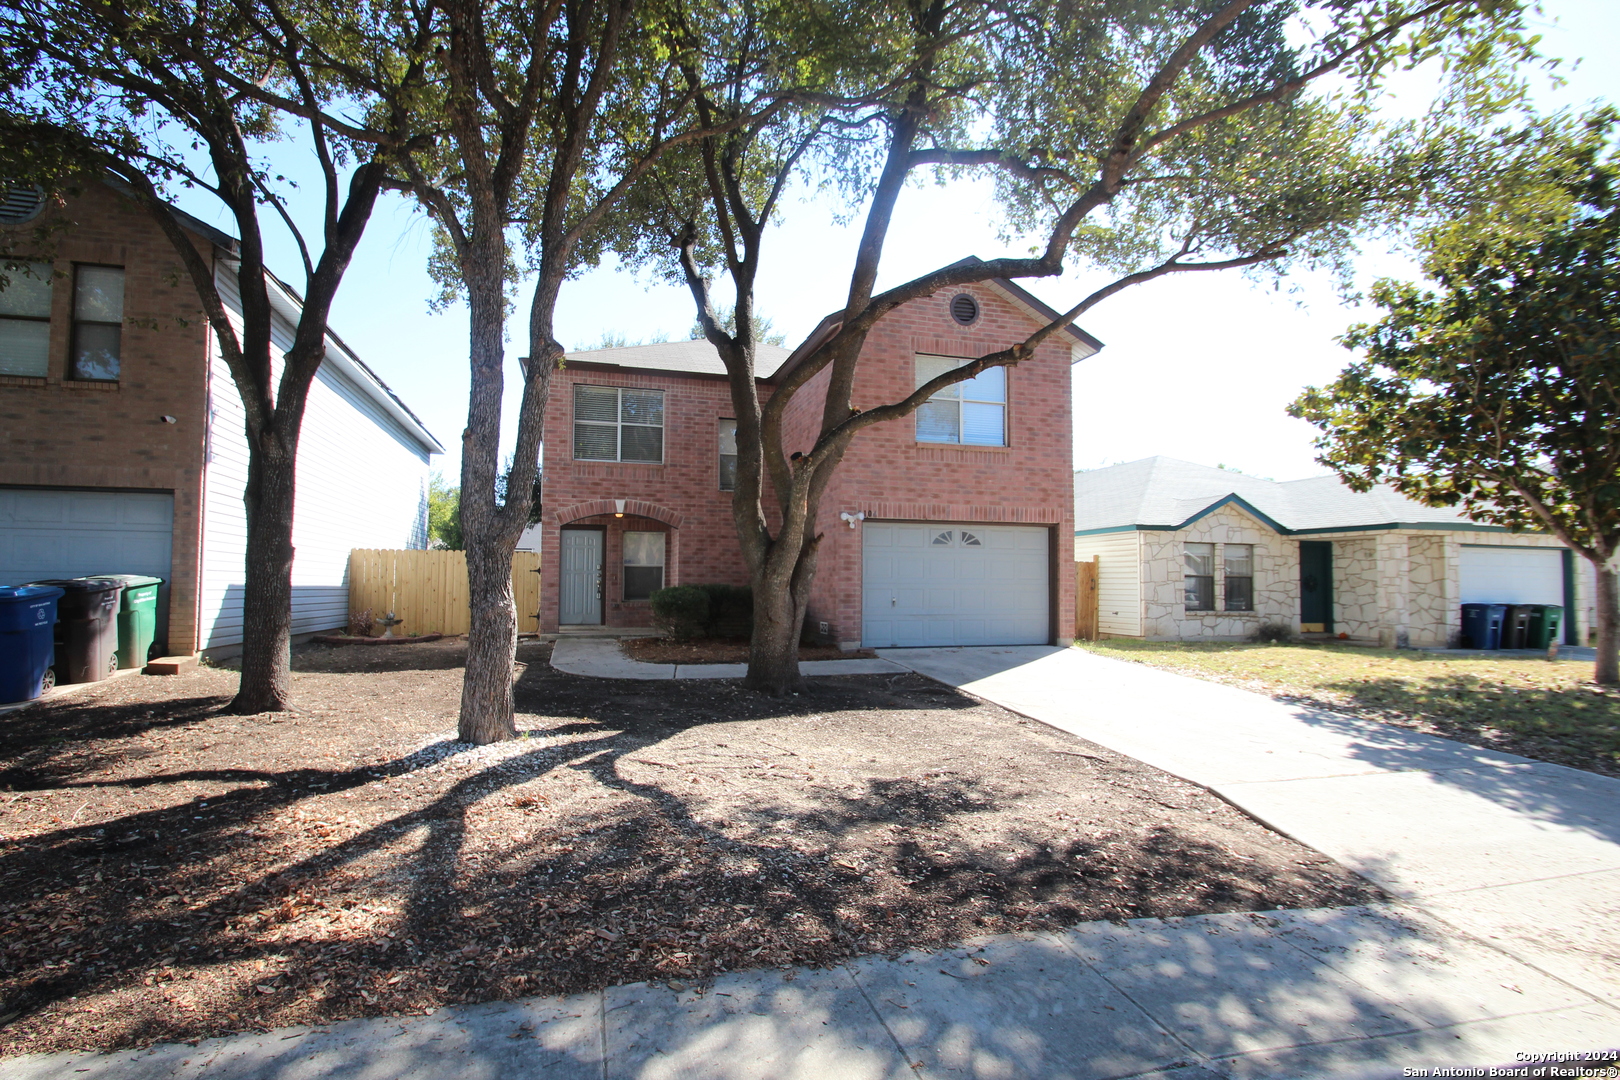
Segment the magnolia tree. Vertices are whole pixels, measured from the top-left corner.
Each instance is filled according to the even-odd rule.
[[[242,674],[231,710],[250,714],[290,706],[289,647],[296,463],[301,425],[312,382],[325,356],[329,310],[382,189],[389,155],[430,139],[417,112],[375,110],[378,97],[356,97],[352,87],[368,79],[394,100],[409,99],[424,87],[435,12],[432,4],[303,5],[299,0],[249,0],[222,6],[92,0],[7,0],[0,16],[0,175],[34,181],[58,193],[109,175],[122,180],[167,235],[194,288],[243,404],[248,448]],[[208,194],[228,213],[238,236],[234,257],[241,313],[232,317],[211,263],[181,226],[167,200],[177,187]],[[290,348],[283,351],[272,342],[272,297],[278,288],[266,264],[267,230],[288,229],[301,256],[302,309]],[[318,163],[320,195],[316,221],[300,226],[289,183],[267,160],[297,145]]]
[[[1349,2],[1310,10],[1291,0],[1197,4],[1035,2],[870,6],[860,48],[839,52],[838,76],[820,93],[797,93],[792,106],[750,123],[736,104],[754,83],[732,77],[727,61],[686,68],[686,79],[712,132],[667,160],[640,192],[645,228],[623,250],[645,262],[656,262],[690,289],[704,333],[725,362],[738,429],[733,519],[753,585],[755,612],[747,684],[778,694],[798,686],[797,646],[816,569],[820,500],[853,439],[869,427],[907,417],[931,397],[992,367],[1013,366],[1108,296],[1166,275],[1244,268],[1280,273],[1307,265],[1345,271],[1356,235],[1456,211],[1516,168],[1480,122],[1519,93],[1512,67],[1531,56],[1516,5],[1472,0]],[[908,301],[977,281],[1057,276],[1072,253],[1098,272],[1100,281],[1061,316],[998,349],[924,382],[904,398],[858,409],[851,399],[866,335],[883,316]],[[762,402],[753,372],[758,330],[753,291],[783,192],[798,180],[832,186],[865,210],[842,309],[800,348],[801,360]],[[957,262],[880,290],[877,281],[894,210],[913,179],[931,174],[946,182],[965,175],[992,174],[1011,228],[1036,238],[1032,255]],[[1392,69],[1426,62],[1446,71],[1444,86],[1421,123],[1380,124],[1376,111],[1382,80]],[[777,12],[704,28],[717,56],[752,56],[782,48]],[[783,418],[791,400],[825,371],[818,436],[808,450],[785,444]],[[717,274],[727,277],[736,302],[729,324],[718,318],[712,292]]]
[[[1597,683],[1620,685],[1620,617],[1616,566],[1620,556],[1620,162],[1598,159],[1610,124],[1597,122],[1574,149],[1553,193],[1526,191],[1530,204],[1562,211],[1540,229],[1533,220],[1504,231],[1501,219],[1467,221],[1430,237],[1424,269],[1434,289],[1391,280],[1378,283],[1372,297],[1388,313],[1379,322],[1352,328],[1343,341],[1366,355],[1326,388],[1307,390],[1290,411],[1320,426],[1320,460],[1360,491],[1382,481],[1428,505],[1461,507],[1473,519],[1507,527],[1548,531],[1592,564],[1596,577]]]

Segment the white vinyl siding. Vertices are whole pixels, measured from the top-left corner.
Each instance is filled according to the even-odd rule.
[[[325,364],[312,385],[298,452],[294,536],[292,632],[301,635],[345,626],[348,613],[348,555],[353,548],[423,548],[426,543],[428,456],[426,450],[332,364]],[[247,450],[241,401],[225,362],[210,337],[210,420],[204,480],[203,541],[200,596],[200,649],[240,644],[246,541],[245,513],[242,498],[247,476]],[[273,322],[273,342],[281,351],[291,346],[293,328],[278,315]],[[222,270],[217,276],[234,320],[237,303],[234,277]]]
[[[1140,533],[1132,530],[1075,537],[1076,559],[1099,559],[1098,579],[1099,633],[1125,637],[1138,637],[1142,635],[1141,554]]]

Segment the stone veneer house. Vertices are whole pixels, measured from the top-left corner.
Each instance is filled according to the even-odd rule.
[[[1106,636],[1156,640],[1249,638],[1265,624],[1285,626],[1295,633],[1332,635],[1393,646],[1442,646],[1458,644],[1462,603],[1556,604],[1565,607],[1564,642],[1580,643],[1592,625],[1594,581],[1590,566],[1550,536],[1478,524],[1449,509],[1422,506],[1385,487],[1357,494],[1331,476],[1281,483],[1164,456],[1075,474],[1075,557],[1099,560],[1099,630]]]

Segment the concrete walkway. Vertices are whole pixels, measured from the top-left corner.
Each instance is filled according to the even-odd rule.
[[[624,654],[617,639],[590,637],[562,637],[555,642],[550,663],[554,668],[567,673],[591,677],[638,680],[742,678],[746,673],[747,664],[654,664],[635,661]],[[802,662],[800,666],[806,676],[893,674],[908,670],[902,665],[882,658]]]
[[[1530,1056],[1611,1049],[1620,1038],[1620,782],[1275,702],[1259,696],[1073,650],[1022,648],[888,651],[890,660],[1204,784],[1276,826],[1375,879],[1400,900],[1370,907],[1084,924],[1061,934],[1006,935],[938,953],[866,958],[840,967],[726,974],[700,992],[637,983],[593,994],[440,1010],[431,1016],[357,1021],[110,1055],[57,1055],[0,1061],[0,1080],[212,1078],[219,1080],[526,1078],[789,1080],[923,1077],[980,1080],[1182,1080],[1407,1076],[1406,1070],[1520,1065]]]

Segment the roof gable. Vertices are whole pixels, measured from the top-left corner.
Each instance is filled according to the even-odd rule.
[[[1225,505],[1236,504],[1282,534],[1380,528],[1501,529],[1476,524],[1456,510],[1415,503],[1384,484],[1364,493],[1354,491],[1333,475],[1281,483],[1159,455],[1120,465],[1075,473],[1075,519],[1077,532],[1099,532],[1125,529],[1178,530]]]

